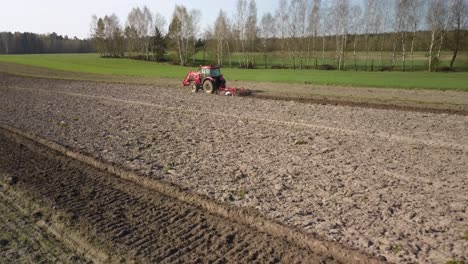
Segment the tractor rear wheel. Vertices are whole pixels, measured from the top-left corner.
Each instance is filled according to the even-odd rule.
[[[203,84],[203,88],[206,93],[209,94],[213,94],[215,90],[214,88],[214,84],[210,81],[205,81]]]
[[[192,94],[193,93],[197,93],[199,89],[196,83],[197,82],[191,82],[190,85]]]

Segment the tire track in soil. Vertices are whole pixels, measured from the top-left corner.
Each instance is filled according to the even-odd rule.
[[[296,126],[329,131],[333,133],[348,135],[366,136],[377,137],[391,141],[393,141],[410,144],[419,144],[426,145],[431,147],[440,148],[452,149],[464,151],[468,151],[468,145],[464,144],[453,144],[442,141],[432,140],[417,139],[405,136],[400,136],[382,132],[369,133],[368,131],[363,131],[339,128],[300,122],[271,119],[229,114],[221,112],[204,112],[203,115],[207,115],[242,120],[246,120],[269,123],[271,124],[288,126],[292,127]],[[163,111],[173,112],[176,111],[184,114],[197,115],[202,115],[199,110],[186,108],[165,106],[153,103],[133,100],[115,98],[115,97],[98,96],[86,94],[38,89],[18,87],[11,87],[10,89],[22,90],[35,92],[50,93],[84,98],[98,100],[123,103],[133,105],[139,105],[149,107],[157,108]]]
[[[53,237],[46,233],[32,222],[35,222],[12,204],[4,196],[3,190],[0,189],[0,238],[2,242],[0,246],[0,263],[88,263],[87,260],[76,255]],[[0,185],[0,188],[4,187]]]
[[[320,256],[277,237],[267,234],[207,212],[199,208],[150,190],[60,155],[43,147],[22,144],[0,131],[0,170],[19,177],[18,187],[27,192],[36,200],[48,207],[54,208],[57,212],[65,214],[71,227],[87,231],[96,243],[105,245],[124,258],[154,263],[206,262],[223,263],[227,262],[290,263],[339,263],[331,257]]]

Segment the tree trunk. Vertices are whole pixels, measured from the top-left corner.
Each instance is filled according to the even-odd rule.
[[[369,37],[367,33],[365,39],[366,43],[366,47],[365,60],[364,70],[367,71],[368,56],[369,54]]]
[[[281,48],[282,58],[282,69],[284,69],[285,57],[284,40],[284,36],[282,36]]]
[[[345,66],[345,59],[344,57],[345,53],[346,39],[346,34],[343,34],[342,36],[340,48],[339,59],[339,70],[344,70]]]
[[[316,35],[314,34],[312,42],[312,48],[313,52],[312,50],[313,55],[311,56],[313,56],[314,64],[315,69],[317,69],[317,60],[315,46],[315,41]]]
[[[443,30],[440,34],[439,46],[438,49],[437,56],[438,62],[436,66],[436,71],[438,68],[440,63],[441,49],[442,48],[445,37],[445,33]]]
[[[430,73],[433,69],[433,65],[432,64],[433,60],[432,55],[433,57],[433,51],[435,39],[435,34],[437,33],[433,30],[431,34],[431,40],[429,48],[429,55],[428,70]]]
[[[310,49],[311,39],[309,35],[308,40],[307,54],[306,63],[306,68],[309,69],[310,63]]]
[[[411,62],[410,71],[411,71],[415,70],[413,69],[414,65],[414,45],[416,34],[416,29],[415,31],[414,29],[412,38],[411,43],[410,54],[410,58]]]
[[[385,39],[385,35],[382,35],[382,39],[381,44],[379,56],[379,66],[378,66],[381,70],[382,66],[383,56],[384,49]]]
[[[455,37],[455,45],[451,61],[450,62],[450,68],[453,69],[453,66],[459,50],[460,38],[460,29],[457,29],[454,34],[455,34],[454,39]]]
[[[401,65],[402,69],[400,69],[404,72],[405,71],[406,55],[406,49],[405,34],[406,33],[402,32],[401,40],[402,48],[402,67]]]
[[[226,42],[227,47],[228,51],[227,49],[229,60],[229,64],[232,69],[232,59],[230,49],[229,41]]]
[[[322,64],[325,64],[325,36],[322,36]]]
[[[396,42],[397,36],[396,38],[396,33],[394,33],[393,40],[393,45],[392,60],[392,72],[395,67],[396,57]]]
[[[341,71],[341,62],[340,58],[341,60],[340,53],[340,45],[339,41],[340,37],[337,33],[336,38],[336,46],[335,57],[336,65],[339,71],[340,69]]]
[[[356,56],[357,56],[356,52],[357,42],[357,36],[355,33],[353,43],[353,51],[354,67],[355,71],[357,71],[357,60]]]
[[[180,63],[183,67],[184,65],[184,63],[182,51],[183,50],[181,41],[179,37],[177,37],[177,45],[180,61]]]

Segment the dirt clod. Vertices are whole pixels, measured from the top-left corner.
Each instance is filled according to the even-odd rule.
[[[10,240],[4,239],[0,239],[0,246],[3,247],[7,246],[10,242],[8,241]]]
[[[34,213],[33,211],[32,216],[36,221],[41,219],[43,216],[43,215],[42,211],[38,210],[34,211]]]
[[[15,185],[17,184],[19,179],[18,178],[17,176],[7,176],[6,179],[5,178],[7,184],[11,185]]]

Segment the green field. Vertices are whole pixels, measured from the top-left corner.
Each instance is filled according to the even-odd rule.
[[[223,73],[228,80],[234,80],[264,82],[295,83],[306,83],[322,85],[329,85],[363,87],[415,88],[446,90],[451,89],[468,91],[468,73],[464,72],[454,73],[432,73],[420,71],[416,72],[391,72],[337,71],[302,70],[279,70],[265,69],[247,70],[224,68]],[[96,54],[44,54],[39,55],[0,55],[0,62],[20,64],[40,67],[60,71],[93,74],[117,76],[170,78],[182,80],[187,72],[192,68],[160,63],[156,63],[125,59],[107,59],[101,58]]]

